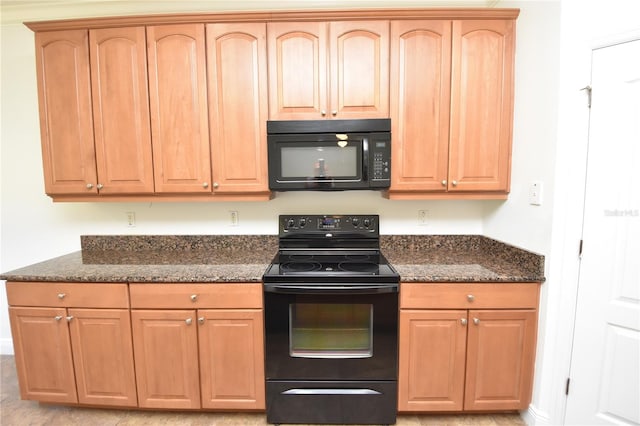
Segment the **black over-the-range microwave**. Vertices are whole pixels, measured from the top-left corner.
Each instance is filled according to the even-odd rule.
[[[334,120],[322,120],[267,121],[268,164],[269,188],[274,191],[313,190],[360,190],[365,189],[380,190],[390,187],[391,165],[391,119],[368,119]]]

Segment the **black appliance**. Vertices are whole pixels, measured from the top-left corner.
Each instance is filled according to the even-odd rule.
[[[396,422],[397,400],[398,327],[398,301],[399,275],[379,250],[379,219],[377,215],[284,215],[279,217],[279,251],[263,276],[265,326],[267,421],[271,423],[374,424],[392,424]]]
[[[391,119],[358,119],[356,120],[319,120],[267,121],[267,130],[269,189],[276,191],[305,190],[345,190],[368,189],[380,190],[390,187],[391,165]]]

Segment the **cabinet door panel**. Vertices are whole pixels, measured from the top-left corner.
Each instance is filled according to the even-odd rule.
[[[207,49],[211,132],[213,187],[214,194],[235,193],[268,192],[266,138],[267,102],[266,33],[265,23],[256,24],[207,24]]]
[[[327,24],[322,22],[291,23],[283,22],[267,23],[269,80],[269,118],[273,120],[300,119],[320,119],[326,116],[328,91],[327,80]]]
[[[91,70],[96,155],[99,183],[103,186],[99,191],[106,194],[113,193],[153,193],[153,174],[147,81],[147,67],[145,33],[144,27],[126,27],[122,28],[98,29],[90,30]]]
[[[45,185],[46,194],[63,194],[96,193],[97,174],[96,174],[91,97],[88,32],[84,30],[37,32],[35,36],[40,125]]]
[[[197,315],[205,320],[199,326],[200,361],[201,365],[202,399],[204,408],[237,409],[265,409],[263,322],[262,310],[254,309],[252,310],[199,310]]]
[[[489,191],[509,191],[513,104],[513,66],[514,44],[514,22],[510,20],[482,21],[467,20],[453,22],[452,59],[450,178],[449,190],[456,191],[484,190]]]
[[[400,349],[398,395],[398,411],[459,411],[463,407],[465,347],[467,329],[462,320],[466,320],[467,312],[463,310],[457,311],[440,311],[402,310],[400,314],[400,329],[399,345]]]
[[[387,118],[389,114],[389,21],[362,21],[352,22],[330,22],[330,59],[331,115],[340,118]]]
[[[151,117],[153,140],[153,153],[156,192],[211,192],[211,175],[206,87],[205,54],[205,37],[204,24],[152,26],[147,28],[147,36]]]
[[[124,309],[69,309],[69,315],[74,318],[69,322],[72,341],[73,354],[79,402],[94,405],[137,406],[135,375],[134,371],[131,326],[129,311]]]
[[[200,399],[198,357],[197,324],[194,310],[157,311],[133,310],[131,314],[139,406],[147,408],[167,408],[184,409],[200,407]]]
[[[38,400],[44,402],[77,403],[77,398],[69,330],[66,318],[66,310],[62,308],[32,308],[10,307],[9,311],[15,354],[16,366],[22,399]]]
[[[526,409],[530,403],[535,356],[536,330],[536,310],[497,311],[485,310],[471,310],[469,314],[469,321],[467,363],[467,373],[464,410],[487,410]]]
[[[393,159],[391,191],[445,191],[448,167],[451,40],[451,21],[391,21],[391,73],[390,96],[393,142]]]

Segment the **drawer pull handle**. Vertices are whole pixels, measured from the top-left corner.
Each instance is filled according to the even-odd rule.
[[[461,318],[461,325],[466,326],[468,322],[469,321],[465,318]]]
[[[185,320],[185,322],[187,325],[191,325],[192,324],[192,320],[193,319],[189,318]]]
[[[60,315],[56,316],[53,318],[57,321],[59,321],[64,317]]]
[[[479,325],[480,321],[478,318],[473,318],[473,322],[475,325]]]
[[[72,316],[67,316],[66,318],[67,322],[71,322],[72,321],[74,317]]]
[[[469,302],[473,302],[475,300],[475,296],[471,294],[469,294],[467,295],[467,299]]]
[[[196,302],[198,297],[196,294],[194,294],[190,296],[190,298],[192,302]]]
[[[65,298],[66,294],[64,293],[58,293],[57,296],[60,300],[61,298],[61,300]]]
[[[199,324],[204,324],[205,320],[205,318],[203,317],[199,317],[198,320]]]

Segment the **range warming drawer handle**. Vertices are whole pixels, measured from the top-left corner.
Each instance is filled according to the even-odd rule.
[[[265,292],[275,293],[296,294],[337,294],[341,295],[354,294],[373,294],[394,293],[398,293],[398,284],[378,285],[338,285],[334,284],[308,285],[303,285],[295,284],[289,285],[265,284],[264,287]]]
[[[323,388],[304,389],[300,388],[301,389],[290,389],[281,393],[284,395],[381,395],[381,393],[377,391],[370,389],[345,389]]]

